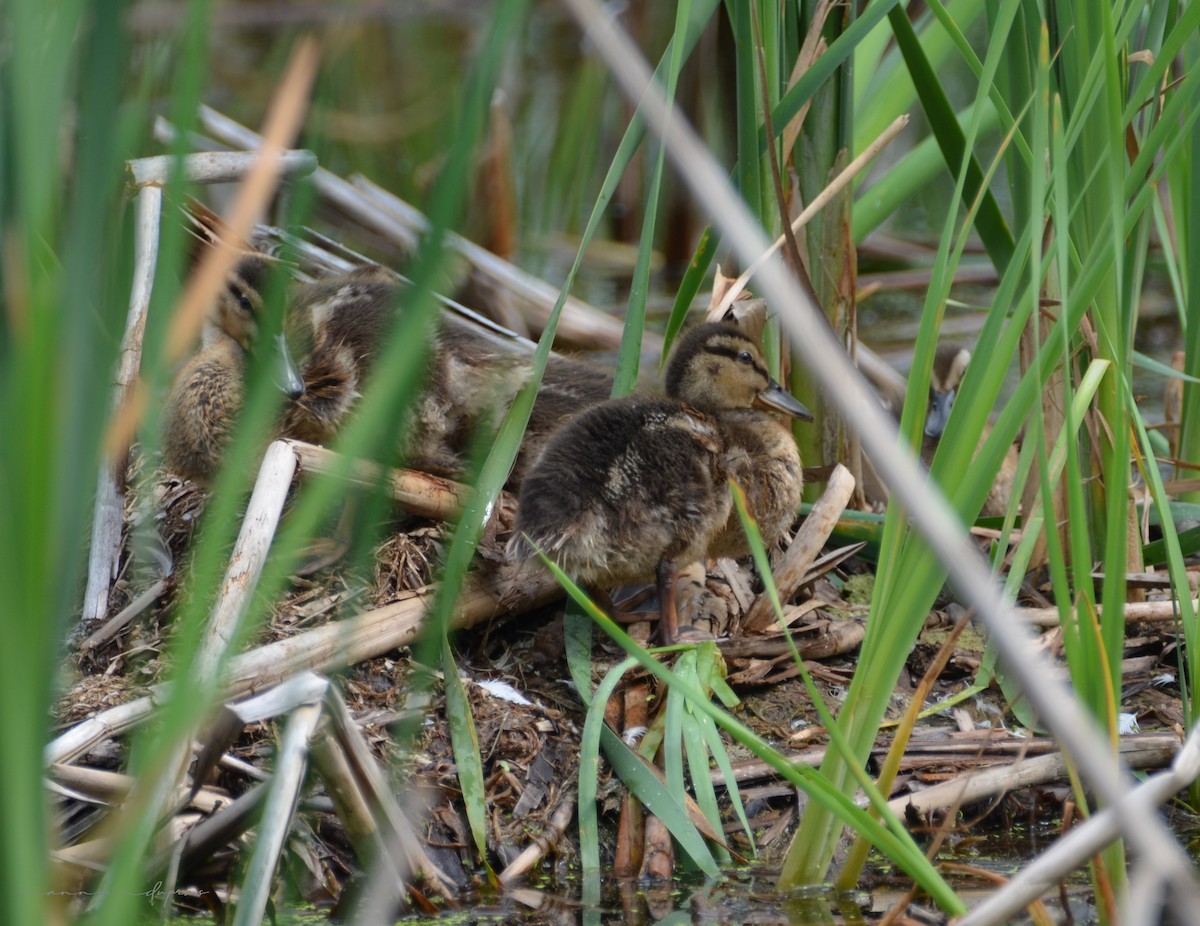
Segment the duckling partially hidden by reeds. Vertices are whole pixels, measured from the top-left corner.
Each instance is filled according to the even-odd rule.
[[[536,545],[574,578],[586,584],[606,588],[658,578],[661,614],[660,635],[666,643],[678,636],[673,584],[679,567],[716,555],[741,555],[747,549],[727,485],[730,477],[741,484],[768,545],[776,542],[795,517],[802,487],[801,461],[789,428],[767,409],[810,419],[809,411],[770,378],[760,348],[737,329],[721,322],[696,326],[681,338],[667,366],[665,398],[633,397],[605,402],[572,418],[552,435],[521,486],[513,553],[520,555]]]
[[[282,432],[313,443],[327,443],[334,437],[353,409],[376,356],[397,314],[402,285],[391,272],[379,267],[364,267],[301,287],[294,296],[288,334],[300,356],[305,392],[285,411]],[[441,476],[458,477],[464,473],[466,452],[477,429],[497,426],[519,390],[530,379],[529,357],[464,320],[445,314],[438,323],[429,346],[427,380],[407,419],[398,427],[400,447],[408,465]],[[509,485],[515,487],[548,433],[562,420],[583,408],[609,398],[613,378],[591,365],[556,355],[550,359]]]
[[[163,416],[163,462],[168,470],[204,485],[218,470],[231,441],[236,422],[244,402],[247,357],[258,342],[260,317],[263,306],[262,292],[269,272],[269,257],[252,253],[239,260],[210,311],[203,327],[200,350],[179,370],[168,397]],[[281,388],[290,396],[296,396],[302,389],[280,339]]]
[[[952,343],[940,343],[936,350],[931,375],[929,401],[926,417],[921,456],[927,467],[931,464],[947,422],[960,385],[971,358],[971,351]],[[980,512],[984,517],[1003,517],[1007,511],[1018,464],[1016,448],[1011,445]],[[980,443],[987,438],[990,429],[985,427]]]

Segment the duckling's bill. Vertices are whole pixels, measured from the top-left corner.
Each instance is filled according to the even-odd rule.
[[[956,390],[950,389],[945,391],[931,390],[924,430],[925,437],[938,438],[942,435],[949,417],[955,398]]]
[[[275,336],[277,355],[277,374],[279,388],[291,400],[297,399],[305,394],[305,384],[293,360],[286,337],[282,334]]]
[[[771,380],[766,388],[757,395],[754,404],[758,407],[768,410],[779,411],[799,420],[810,422],[814,420],[811,411],[776,381]]]

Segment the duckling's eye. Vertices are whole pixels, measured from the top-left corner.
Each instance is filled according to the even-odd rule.
[[[738,354],[737,361],[747,364],[753,364],[754,358],[750,352],[744,350]]]
[[[250,313],[253,311],[253,303],[249,296],[245,293],[240,293],[238,296],[238,304],[243,311]]]

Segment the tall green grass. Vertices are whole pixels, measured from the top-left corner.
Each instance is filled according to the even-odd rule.
[[[1055,7],[1051,17],[1033,0],[927,5],[929,13],[911,24],[899,3],[875,3],[830,27],[828,52],[791,87],[787,78],[807,25],[794,6],[696,0],[677,5],[670,35],[654,36],[663,86],[675,87],[705,28],[726,28],[733,37],[736,161],[728,166],[751,210],[772,235],[781,227],[771,159],[800,171],[809,197],[835,162],[916,101],[927,114],[931,136],[863,192],[850,213],[832,211],[808,233],[810,265],[821,269],[823,301],[846,299],[844,266],[824,264],[831,243],[858,241],[936,172],[953,188],[922,315],[902,432],[919,447],[930,365],[955,272],[968,245],[981,240],[1001,280],[932,471],[965,522],[975,519],[1012,439],[1023,432],[1032,487],[1025,497],[1027,527],[1039,501],[1045,524],[1066,513],[1066,529],[1046,531],[1045,563],[1063,619],[1067,663],[1080,698],[1111,731],[1119,704],[1125,572],[1139,561],[1128,483],[1135,452],[1164,532],[1170,573],[1179,591],[1187,680],[1198,670],[1195,620],[1163,482],[1131,386],[1139,293],[1149,266],[1165,263],[1178,296],[1188,374],[1200,376],[1200,342],[1189,269],[1200,264],[1200,198],[1191,168],[1198,135],[1198,6],[1165,2]],[[0,815],[0,868],[17,888],[3,892],[0,921],[22,923],[53,919],[41,757],[64,639],[78,608],[87,521],[107,418],[109,383],[124,320],[131,256],[122,203],[122,160],[147,153],[144,97],[123,67],[130,57],[121,4],[69,4],[50,18],[31,0],[11,0],[0,21],[8,52],[0,56],[0,199],[3,315],[0,331],[0,588],[5,588],[7,645],[0,649]],[[870,836],[950,911],[960,906],[892,821],[874,824],[850,800],[903,665],[946,574],[894,504],[888,511],[868,629],[855,678],[831,733],[837,745],[819,770],[779,770],[813,795],[785,869],[785,884],[825,881],[844,825]],[[420,384],[421,357],[435,311],[429,292],[445,278],[440,234],[465,223],[472,168],[491,91],[504,80],[501,64],[529,21],[525,3],[499,3],[467,53],[474,75],[446,109],[448,121],[407,149],[421,166],[446,158],[403,191],[424,201],[435,228],[411,268],[404,317],[341,449],[353,454],[387,453],[390,428]],[[517,158],[528,173],[550,177],[522,206],[530,234],[583,224],[583,243],[563,286],[567,293],[645,134],[641,121],[612,124],[622,109],[605,105],[601,123],[582,113],[607,92],[595,59],[584,55],[553,145],[529,139]],[[171,644],[176,678],[184,681],[231,543],[258,439],[274,411],[260,389],[206,515]],[[442,628],[530,412],[533,386],[519,398],[482,470],[468,514],[453,536],[435,614]],[[652,248],[661,237],[659,191],[669,186],[659,148],[649,147],[633,305],[620,360],[622,390],[637,379]],[[122,841],[95,922],[129,922],[156,821],[153,806],[132,804],[115,831]],[[329,516],[340,490],[331,479],[308,485],[297,500],[243,634],[260,625],[298,550]],[[189,6],[167,99],[173,120],[186,130],[208,88],[207,3]],[[171,379],[161,342],[184,262],[180,232],[168,221],[143,374],[153,390]],[[720,725],[775,760],[779,757],[712,703],[710,691],[676,679],[632,646],[630,655],[679,693],[671,724]],[[152,776],[208,705],[205,698],[174,698],[157,728],[138,738],[130,769]],[[315,126],[355,94],[358,77],[335,43],[317,92]],[[1180,474],[1200,460],[1197,386],[1185,384]],[[721,244],[709,237],[681,289],[670,327],[677,329]],[[939,84],[950,67],[972,75],[966,107],[956,113]],[[808,100],[810,133],[794,151],[783,151],[777,135]],[[1012,398],[998,406],[1004,375],[1017,361],[1023,336],[1029,357]],[[442,629],[423,655],[453,673]],[[1106,854],[1102,876],[1119,885],[1123,862],[1119,850]],[[601,139],[620,136],[607,175],[599,176]],[[546,361],[557,313],[535,355],[539,371]],[[456,738],[457,761],[469,764],[470,730]],[[689,833],[696,859],[711,870],[714,856]],[[311,197],[302,190],[290,219],[302,220]],[[1107,576],[1097,595],[1089,576],[1098,562]],[[1042,402],[1057,391],[1061,423]],[[153,415],[141,436],[153,446]],[[347,156],[330,145],[325,162]]]
[[[48,838],[41,760],[51,700],[57,686],[62,646],[77,611],[91,500],[108,403],[108,386],[123,324],[130,263],[126,237],[112,233],[122,194],[121,161],[128,153],[138,124],[123,110],[123,67],[129,53],[118,4],[63,3],[51,17],[40,4],[16,0],[0,11],[0,106],[6,112],[0,132],[0,226],[3,230],[0,281],[4,311],[0,323],[0,579],[4,591],[0,697],[4,732],[0,739],[0,811],[6,822],[0,841],[0,868],[5,877],[0,919],[17,924],[48,921],[47,911],[61,903],[49,897]]]

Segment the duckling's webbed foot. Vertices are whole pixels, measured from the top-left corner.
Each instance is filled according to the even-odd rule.
[[[694,643],[716,639],[713,634],[693,625],[690,619],[681,624],[678,606],[678,590],[680,579],[680,570],[670,558],[663,558],[658,564],[657,577],[660,613],[659,635],[663,645],[668,646],[680,643]]]

